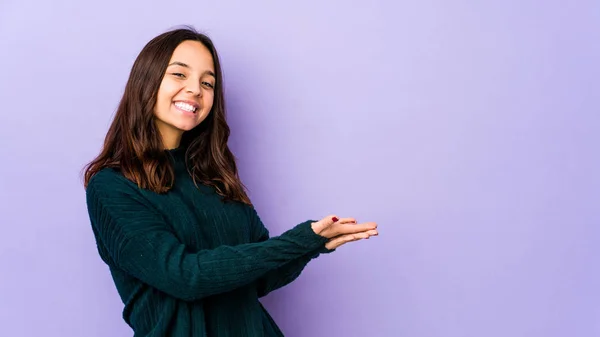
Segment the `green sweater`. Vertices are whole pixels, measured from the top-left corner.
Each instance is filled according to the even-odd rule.
[[[100,257],[108,266],[119,294],[124,304],[123,319],[133,329],[135,337],[206,336],[212,337],[241,336],[282,336],[283,334],[261,304],[259,298],[295,280],[310,260],[327,251],[324,247],[327,239],[313,232],[310,221],[306,221],[277,237],[269,238],[269,234],[253,207],[237,202],[224,202],[212,187],[201,185],[197,188],[185,168],[183,149],[167,151],[172,155],[176,174],[174,188],[163,195],[139,188],[114,169],[104,169],[92,178],[86,190],[88,212]]]

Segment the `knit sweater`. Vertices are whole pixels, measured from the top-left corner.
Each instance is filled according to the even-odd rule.
[[[324,246],[327,239],[315,233],[311,227],[312,220],[302,222],[278,237],[271,237],[253,207],[239,202],[223,201],[214,188],[204,185],[196,186],[185,168],[183,149],[167,150],[173,160],[175,175],[174,187],[167,193],[159,194],[143,189],[127,179],[116,169],[103,169],[91,179],[86,190],[87,207],[100,258],[107,264],[119,295],[124,304],[123,319],[134,330],[134,337],[184,337],[283,336],[282,332],[259,301],[260,297],[295,280],[310,260],[327,251]]]

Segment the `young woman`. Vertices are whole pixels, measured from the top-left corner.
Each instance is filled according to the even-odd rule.
[[[227,145],[229,130],[226,120],[221,69],[216,50],[209,38],[190,29],[177,29],[157,36],[145,46],[135,61],[121,101],[100,153],[85,169],[87,206],[100,257],[108,266],[124,306],[123,317],[137,336],[282,336],[281,331],[259,302],[259,298],[293,281],[311,259],[334,250],[345,243],[377,235],[376,223],[358,223],[351,218],[326,217],[318,221],[308,220],[297,225],[280,236],[271,238],[252,205],[239,178],[234,158]]]

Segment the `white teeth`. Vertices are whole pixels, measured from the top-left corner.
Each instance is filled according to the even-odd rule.
[[[197,109],[193,106],[189,104],[182,102],[178,102],[174,104],[176,105],[175,106],[181,109],[191,112],[195,112],[196,110]]]

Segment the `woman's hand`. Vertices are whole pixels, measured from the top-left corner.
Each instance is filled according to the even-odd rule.
[[[358,224],[354,218],[345,218],[339,219],[335,216],[332,215],[324,218],[319,221],[312,224],[312,228],[315,233],[330,239],[326,244],[326,248],[330,250],[335,249],[344,244],[352,241],[356,241],[362,239],[368,239],[369,237],[378,235],[377,229],[377,224],[373,222],[369,222]]]
[[[340,235],[331,239],[326,243],[325,248],[329,250],[334,250],[347,243],[364,239],[368,239],[372,236],[377,236],[378,234],[377,228],[376,229],[368,230],[363,232],[347,234]],[[356,220],[351,218],[342,218],[337,222],[344,223],[356,223]]]

